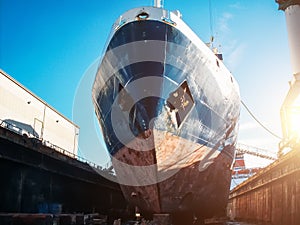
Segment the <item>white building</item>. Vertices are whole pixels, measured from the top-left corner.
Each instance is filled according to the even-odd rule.
[[[37,138],[41,140],[45,143],[49,143],[77,155],[78,143],[79,127],[71,121],[65,117],[44,101],[35,95],[14,79],[0,69],[0,122],[6,125],[10,129],[16,132],[29,137]]]

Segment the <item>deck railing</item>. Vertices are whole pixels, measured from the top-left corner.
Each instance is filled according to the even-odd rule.
[[[114,171],[111,162],[106,163],[103,167],[95,163],[88,160],[83,157],[73,153],[54,144],[46,140],[43,140],[36,136],[34,133],[17,126],[17,125],[0,119],[0,126],[17,134],[26,137],[26,138],[35,139],[37,140],[45,146],[46,146],[69,157],[73,158],[81,162],[85,163],[89,165],[95,169],[109,172],[112,175],[114,175]]]

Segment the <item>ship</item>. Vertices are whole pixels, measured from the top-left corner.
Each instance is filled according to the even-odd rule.
[[[168,11],[162,7],[161,1],[155,1],[155,5],[130,9],[119,17],[113,25],[96,74],[92,89],[92,97],[97,117],[107,149],[110,154],[113,167],[125,198],[144,215],[161,214],[168,214],[182,218],[186,215],[203,219],[224,215],[230,188],[232,164],[234,160],[240,110],[240,97],[238,84],[223,62],[221,57],[205,43],[185,24],[179,11]]]

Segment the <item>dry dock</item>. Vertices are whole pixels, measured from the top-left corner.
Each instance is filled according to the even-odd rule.
[[[299,146],[288,153],[241,184],[231,191],[228,206],[228,215],[231,219],[235,219],[245,221],[252,221],[266,224],[279,225],[300,225],[300,148]]]
[[[24,218],[31,213],[39,213],[41,203],[60,203],[62,207],[62,213],[84,212],[89,213],[97,212],[112,216],[110,222],[119,217],[125,220],[121,212],[128,207],[122,195],[119,186],[101,177],[86,163],[80,162],[73,157],[69,157],[53,149],[43,145],[36,140],[22,136],[0,126],[0,148],[1,186],[1,199],[0,208],[2,221],[13,213],[17,213],[16,219]],[[223,222],[217,224],[237,225],[265,224],[270,225],[300,225],[300,148],[296,148],[265,168],[231,191],[228,206],[228,216],[232,222]],[[60,220],[66,220],[78,215],[67,216],[61,213]],[[43,215],[33,214],[32,218],[40,221]],[[45,220],[58,218],[44,213]],[[81,213],[78,218],[83,218]]]

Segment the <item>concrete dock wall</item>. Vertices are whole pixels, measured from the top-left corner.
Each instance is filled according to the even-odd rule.
[[[87,163],[81,162],[75,159],[48,147],[42,144],[36,139],[22,136],[4,128],[0,127],[0,211],[2,213],[95,213],[99,213],[103,215],[108,215],[110,219],[115,219],[119,216],[128,215],[128,205],[123,196],[119,184],[106,179],[97,172]]]
[[[262,170],[252,177],[232,190],[230,194],[228,206],[228,215],[231,219],[235,219],[247,221],[262,222],[266,224],[279,225],[300,225],[300,148],[293,150],[267,167]]]

